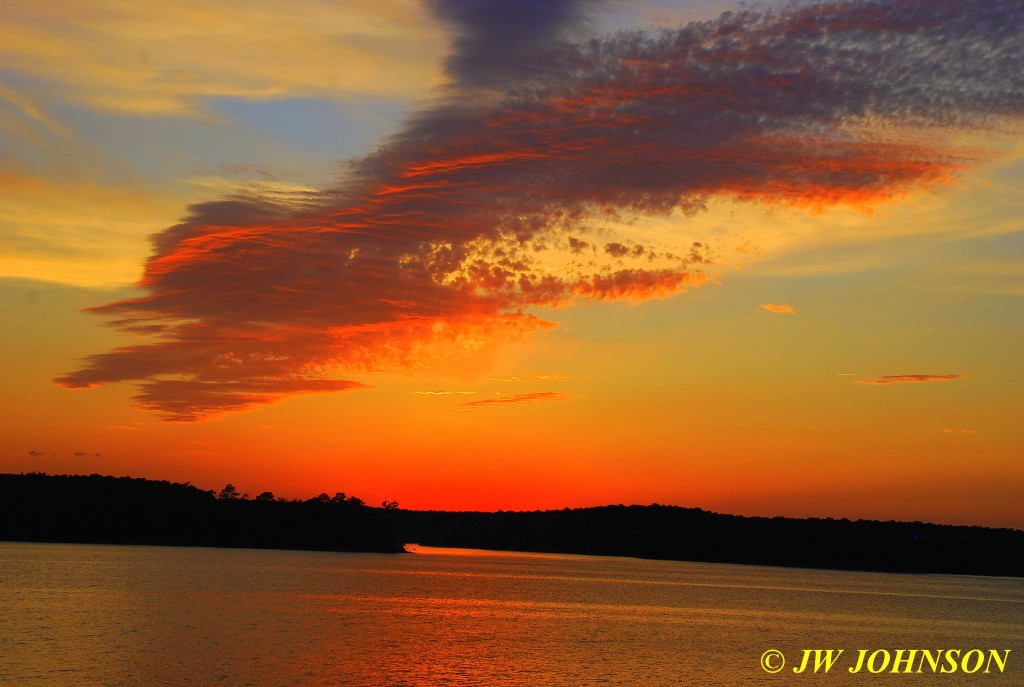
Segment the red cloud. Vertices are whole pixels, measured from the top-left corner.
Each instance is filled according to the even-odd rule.
[[[142,385],[137,402],[171,420],[197,420],[302,393],[360,388],[356,376],[374,370],[417,371],[450,356],[475,356],[491,348],[556,325],[529,313],[594,300],[639,302],[670,296],[705,281],[711,251],[700,243],[682,257],[667,249],[611,240],[595,219],[698,210],[710,196],[821,208],[840,203],[864,205],[947,180],[972,159],[926,133],[933,127],[991,126],[1024,113],[1024,76],[1019,5],[1012,2],[823,2],[765,14],[742,12],[658,34],[628,33],[575,45],[564,40],[588,3],[510,3],[516,10],[481,9],[475,0],[437,0],[435,7],[459,32],[448,68],[455,80],[440,104],[422,112],[371,156],[353,162],[345,185],[286,204],[272,199],[232,198],[195,206],[186,221],[157,235],[140,285],[145,295],[93,309],[127,332],[153,337],[151,341],[88,357],[82,368],[56,381],[77,388],[126,380]]]
[[[795,314],[795,311],[787,304],[780,304],[782,305],[767,303],[769,304],[762,304],[761,307],[770,312],[780,314]]]
[[[940,382],[946,382],[964,378],[966,375],[958,374],[935,375],[933,374],[907,374],[905,375],[890,375],[884,376],[871,380],[859,380],[854,383],[869,385],[885,385],[903,383],[917,383]]]

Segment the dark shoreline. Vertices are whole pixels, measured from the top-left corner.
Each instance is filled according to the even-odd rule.
[[[0,474],[0,540],[77,543],[126,544],[397,553],[403,550],[394,508],[369,508],[360,499],[339,494],[304,501],[275,499],[269,492],[252,500],[227,488],[219,494],[192,485],[125,477],[26,474]]]
[[[673,506],[613,506],[526,512],[461,512],[400,510],[393,502],[370,508],[356,497],[322,495],[305,501],[276,499],[267,492],[252,500],[229,490],[218,494],[187,484],[122,477],[27,474],[0,474],[0,540],[32,542],[154,545],[354,552],[401,553],[406,541],[432,546],[530,552],[618,556],[652,559],[876,572],[1024,577],[1024,531],[970,526],[939,525],[917,522],[744,517]]]
[[[876,572],[977,575],[1024,577],[1024,531],[970,526],[939,525],[917,522],[747,517],[713,513],[702,509],[660,505],[640,506],[615,506],[530,512],[467,513],[402,511],[409,540],[425,545],[499,550],[620,556],[650,559]]]

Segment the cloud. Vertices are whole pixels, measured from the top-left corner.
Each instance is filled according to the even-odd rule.
[[[462,86],[486,86],[502,88],[508,80],[520,81],[541,75],[546,71],[536,55],[548,51],[551,44],[568,37],[586,25],[589,12],[606,3],[589,0],[470,0],[427,0],[426,4],[434,9],[435,14],[456,28],[455,48],[446,65],[448,71]]]
[[[8,168],[0,164],[0,273],[7,277],[38,279],[59,283],[91,286],[131,282],[139,273],[138,256],[145,254],[146,244],[144,236],[151,232],[154,219],[164,218],[171,222],[180,212],[180,206],[168,198],[155,196],[140,186],[120,186],[84,183],[56,183],[42,177]]]
[[[941,382],[947,382],[963,378],[966,375],[958,374],[947,374],[943,375],[925,374],[906,374],[904,375],[888,375],[869,380],[858,380],[854,383],[868,385],[884,385],[904,383],[918,383]]]
[[[568,394],[557,392],[533,392],[504,397],[499,397],[464,403],[459,406],[459,410],[463,411],[487,408],[498,408],[554,401],[563,401],[571,398]]]
[[[36,450],[30,450],[28,453],[29,456],[34,456],[32,457],[40,456],[44,455],[43,452]]]
[[[783,314],[795,314],[795,311],[787,304],[780,304],[782,305],[767,303],[769,304],[762,304],[761,307],[766,310],[772,313]]]
[[[471,395],[477,393],[473,391],[416,391],[415,394],[420,395],[440,396],[451,395]]]
[[[572,378],[570,375],[557,373],[556,374],[536,373],[526,377],[516,376],[511,376],[499,378],[493,378],[491,381],[507,383],[517,383],[527,381],[535,382],[538,381],[567,381]]]
[[[585,301],[639,302],[669,297],[708,282],[715,250],[680,230],[663,245],[640,246],[616,234],[615,225],[643,216],[699,213],[711,197],[821,209],[843,203],[856,206],[881,202],[949,180],[978,156],[950,146],[948,131],[998,128],[1024,113],[1024,76],[1018,3],[827,1],[769,12],[745,11],[659,33],[629,32],[577,41],[590,3],[439,0],[431,4],[456,33],[447,68],[453,80],[431,105],[367,157],[352,161],[343,185],[298,197],[231,196],[192,207],[187,219],[157,235],[141,283],[144,295],[92,309],[116,326],[152,340],[92,356],[58,382],[73,389],[126,380],[141,384],[138,404],[172,420],[197,420],[302,393],[357,389],[361,374],[378,371],[414,373],[452,361],[483,360],[496,348],[557,326],[546,314]]]
[[[144,383],[140,394],[135,397],[139,407],[158,412],[169,421],[190,421],[201,420],[220,413],[245,409],[253,405],[270,403],[290,395],[342,391],[369,387],[358,382],[343,380],[317,379],[302,379],[278,377],[271,379],[247,379],[240,381],[170,380],[165,379]]]
[[[71,138],[71,133],[58,121],[50,116],[35,102],[31,98],[3,83],[0,83],[0,131],[6,131],[20,138],[28,139],[37,144],[45,145],[47,135],[55,136],[66,140]]]
[[[621,257],[628,254],[631,250],[623,244],[616,242],[605,244],[604,248],[604,252],[615,257]]]
[[[977,430],[971,429],[960,429],[944,428],[941,432],[949,434],[956,433],[972,435],[977,433]]]
[[[568,239],[569,247],[572,253],[577,254],[581,253],[585,250],[590,247],[589,243],[583,240],[570,236]]]
[[[230,2],[211,4],[193,0],[171,3],[125,3],[118,0],[96,0],[85,7],[71,0],[38,3],[27,0],[8,0],[0,30],[0,58],[6,72],[20,75],[19,81],[37,80],[71,104],[111,112],[147,115],[197,115],[203,112],[203,98],[232,97],[251,99],[314,97],[338,99],[356,96],[389,97],[415,95],[426,96],[431,85],[441,82],[440,61],[445,40],[420,4],[412,0],[352,0],[342,3],[324,3],[313,0],[269,1],[256,6]]]
[[[551,374],[538,373],[531,376],[530,381],[567,381],[571,379],[571,376],[567,374],[563,374],[559,373]]]

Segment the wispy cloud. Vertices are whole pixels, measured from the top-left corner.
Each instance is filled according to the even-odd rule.
[[[235,3],[207,3],[193,0],[171,3],[125,3],[118,0],[93,0],[87,7],[71,0],[38,3],[27,0],[7,0],[0,30],[0,57],[6,71],[46,84],[73,105],[108,111],[150,115],[198,115],[205,97],[238,97],[257,100],[273,97],[320,97],[426,95],[430,85],[440,82],[444,39],[420,4],[411,0],[349,0],[343,3],[323,3],[312,0],[261,3],[257,6]],[[301,54],[301,69],[295,58]]]
[[[538,373],[526,376],[510,376],[497,378],[493,378],[491,381],[506,383],[535,382],[540,381],[568,381],[572,377],[567,374],[553,374]]]
[[[301,393],[360,388],[352,378],[371,370],[417,371],[450,354],[471,356],[556,325],[534,314],[588,301],[640,301],[671,296],[706,282],[715,250],[691,239],[647,247],[616,236],[605,222],[649,215],[699,212],[711,196],[815,208],[880,202],[946,180],[973,161],[974,154],[951,148],[939,129],[995,127],[1024,113],[1020,8],[1017,2],[822,2],[769,12],[745,11],[659,33],[631,32],[574,43],[591,3],[570,0],[481,3],[474,0],[435,0],[429,4],[453,27],[455,49],[446,64],[451,81],[435,106],[421,112],[374,154],[352,162],[346,184],[292,201],[275,197],[230,197],[192,207],[187,220],[157,235],[140,285],[145,295],[93,309],[124,330],[157,339],[94,356],[58,382],[73,389],[118,381],[140,382],[139,404],[173,420],[196,420]]]
[[[138,256],[144,255],[146,245],[145,236],[152,232],[154,217],[172,221],[180,212],[180,206],[168,198],[152,196],[141,187],[109,186],[87,183],[60,183],[0,166],[0,273],[7,277],[18,277],[79,285],[95,285],[131,282],[139,273]]]
[[[944,374],[940,375],[930,374],[906,374],[902,375],[888,375],[868,380],[858,380],[854,383],[868,385],[884,385],[906,383],[917,383],[948,382],[963,378],[966,376],[961,374]]]
[[[568,394],[557,392],[535,392],[504,396],[464,403],[459,406],[459,410],[472,410],[490,408],[498,408],[540,403],[554,401],[565,401],[571,398]]]
[[[457,391],[442,390],[438,391],[416,391],[415,394],[420,395],[438,396],[457,395],[472,395],[477,392],[471,391]]]
[[[30,139],[33,143],[45,145],[46,138],[43,134],[54,135],[63,139],[69,139],[72,135],[63,124],[48,115],[31,98],[3,83],[0,83],[0,131],[6,131],[20,137]]]
[[[775,304],[769,303],[767,304],[762,304],[761,307],[766,310],[772,313],[783,314],[796,314],[792,307],[787,304]]]

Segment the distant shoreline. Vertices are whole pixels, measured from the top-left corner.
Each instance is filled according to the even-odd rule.
[[[650,559],[875,572],[951,574],[1024,577],[1024,531],[973,526],[938,525],[916,522],[748,517],[717,514],[697,508],[656,505],[611,506],[527,512],[466,512],[401,510],[392,502],[373,508],[354,496],[322,494],[306,501],[277,499],[267,491],[252,500],[227,487],[218,494],[187,484],[122,477],[0,473],[0,540],[29,542],[154,545],[353,552],[403,553],[407,541],[426,546],[514,552],[597,555]]]
[[[125,477],[28,474],[0,474],[0,540],[113,544],[138,544],[232,548],[281,549],[401,553],[403,541],[397,527],[397,514],[394,508],[370,508],[358,498],[339,494],[329,498],[326,494],[304,501],[275,499],[268,491],[251,500],[228,485],[218,494],[192,485]]]

